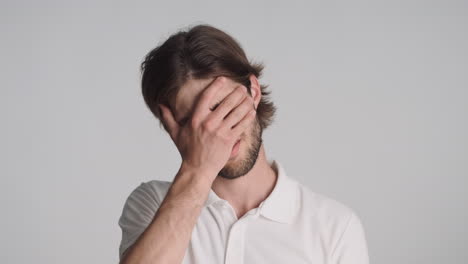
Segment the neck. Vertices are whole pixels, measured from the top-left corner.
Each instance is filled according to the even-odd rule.
[[[276,183],[277,173],[271,166],[267,160],[263,144],[262,143],[259,153],[257,161],[251,170],[246,174],[233,180],[226,179],[218,176],[213,182],[212,187],[213,191],[221,198],[229,202],[229,203],[235,210],[238,218],[239,218],[251,209],[258,207],[260,203],[266,199],[272,191]]]

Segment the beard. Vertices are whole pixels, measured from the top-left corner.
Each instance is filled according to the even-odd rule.
[[[242,176],[248,173],[252,169],[256,162],[258,158],[259,153],[262,142],[262,136],[263,130],[256,116],[253,127],[250,131],[249,138],[250,136],[251,141],[247,148],[246,152],[245,157],[241,157],[242,153],[239,151],[240,155],[235,158],[232,162],[228,162],[220,171],[217,175],[227,179],[234,179]]]

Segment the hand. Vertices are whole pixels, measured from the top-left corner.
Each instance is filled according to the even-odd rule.
[[[255,116],[255,112],[253,99],[248,93],[246,87],[237,83],[229,81],[226,77],[220,76],[213,81],[211,85],[204,90],[195,106],[192,116],[183,124],[178,124],[175,119],[169,107],[160,104],[162,120],[164,126],[180,152],[184,166],[191,168],[209,172],[214,179],[230,158],[232,149],[242,133],[248,128]],[[234,85],[237,87],[213,110],[210,109],[216,94],[223,87],[229,85]]]

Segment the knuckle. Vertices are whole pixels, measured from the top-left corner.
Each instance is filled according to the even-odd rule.
[[[191,127],[193,128],[197,127],[199,122],[198,123],[198,118],[194,117],[192,118],[191,118],[189,122]]]
[[[226,83],[227,79],[227,77],[223,76],[219,76],[221,77],[218,77],[219,82],[222,83]]]
[[[203,122],[203,128],[208,131],[213,131],[214,127],[214,125],[212,121],[210,120],[205,120],[207,121]]]

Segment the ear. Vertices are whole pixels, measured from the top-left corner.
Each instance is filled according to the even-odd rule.
[[[250,79],[251,87],[250,86],[251,95],[254,100],[254,106],[256,110],[260,102],[262,94],[261,93],[261,88],[257,78],[254,74],[251,74],[249,78]]]

